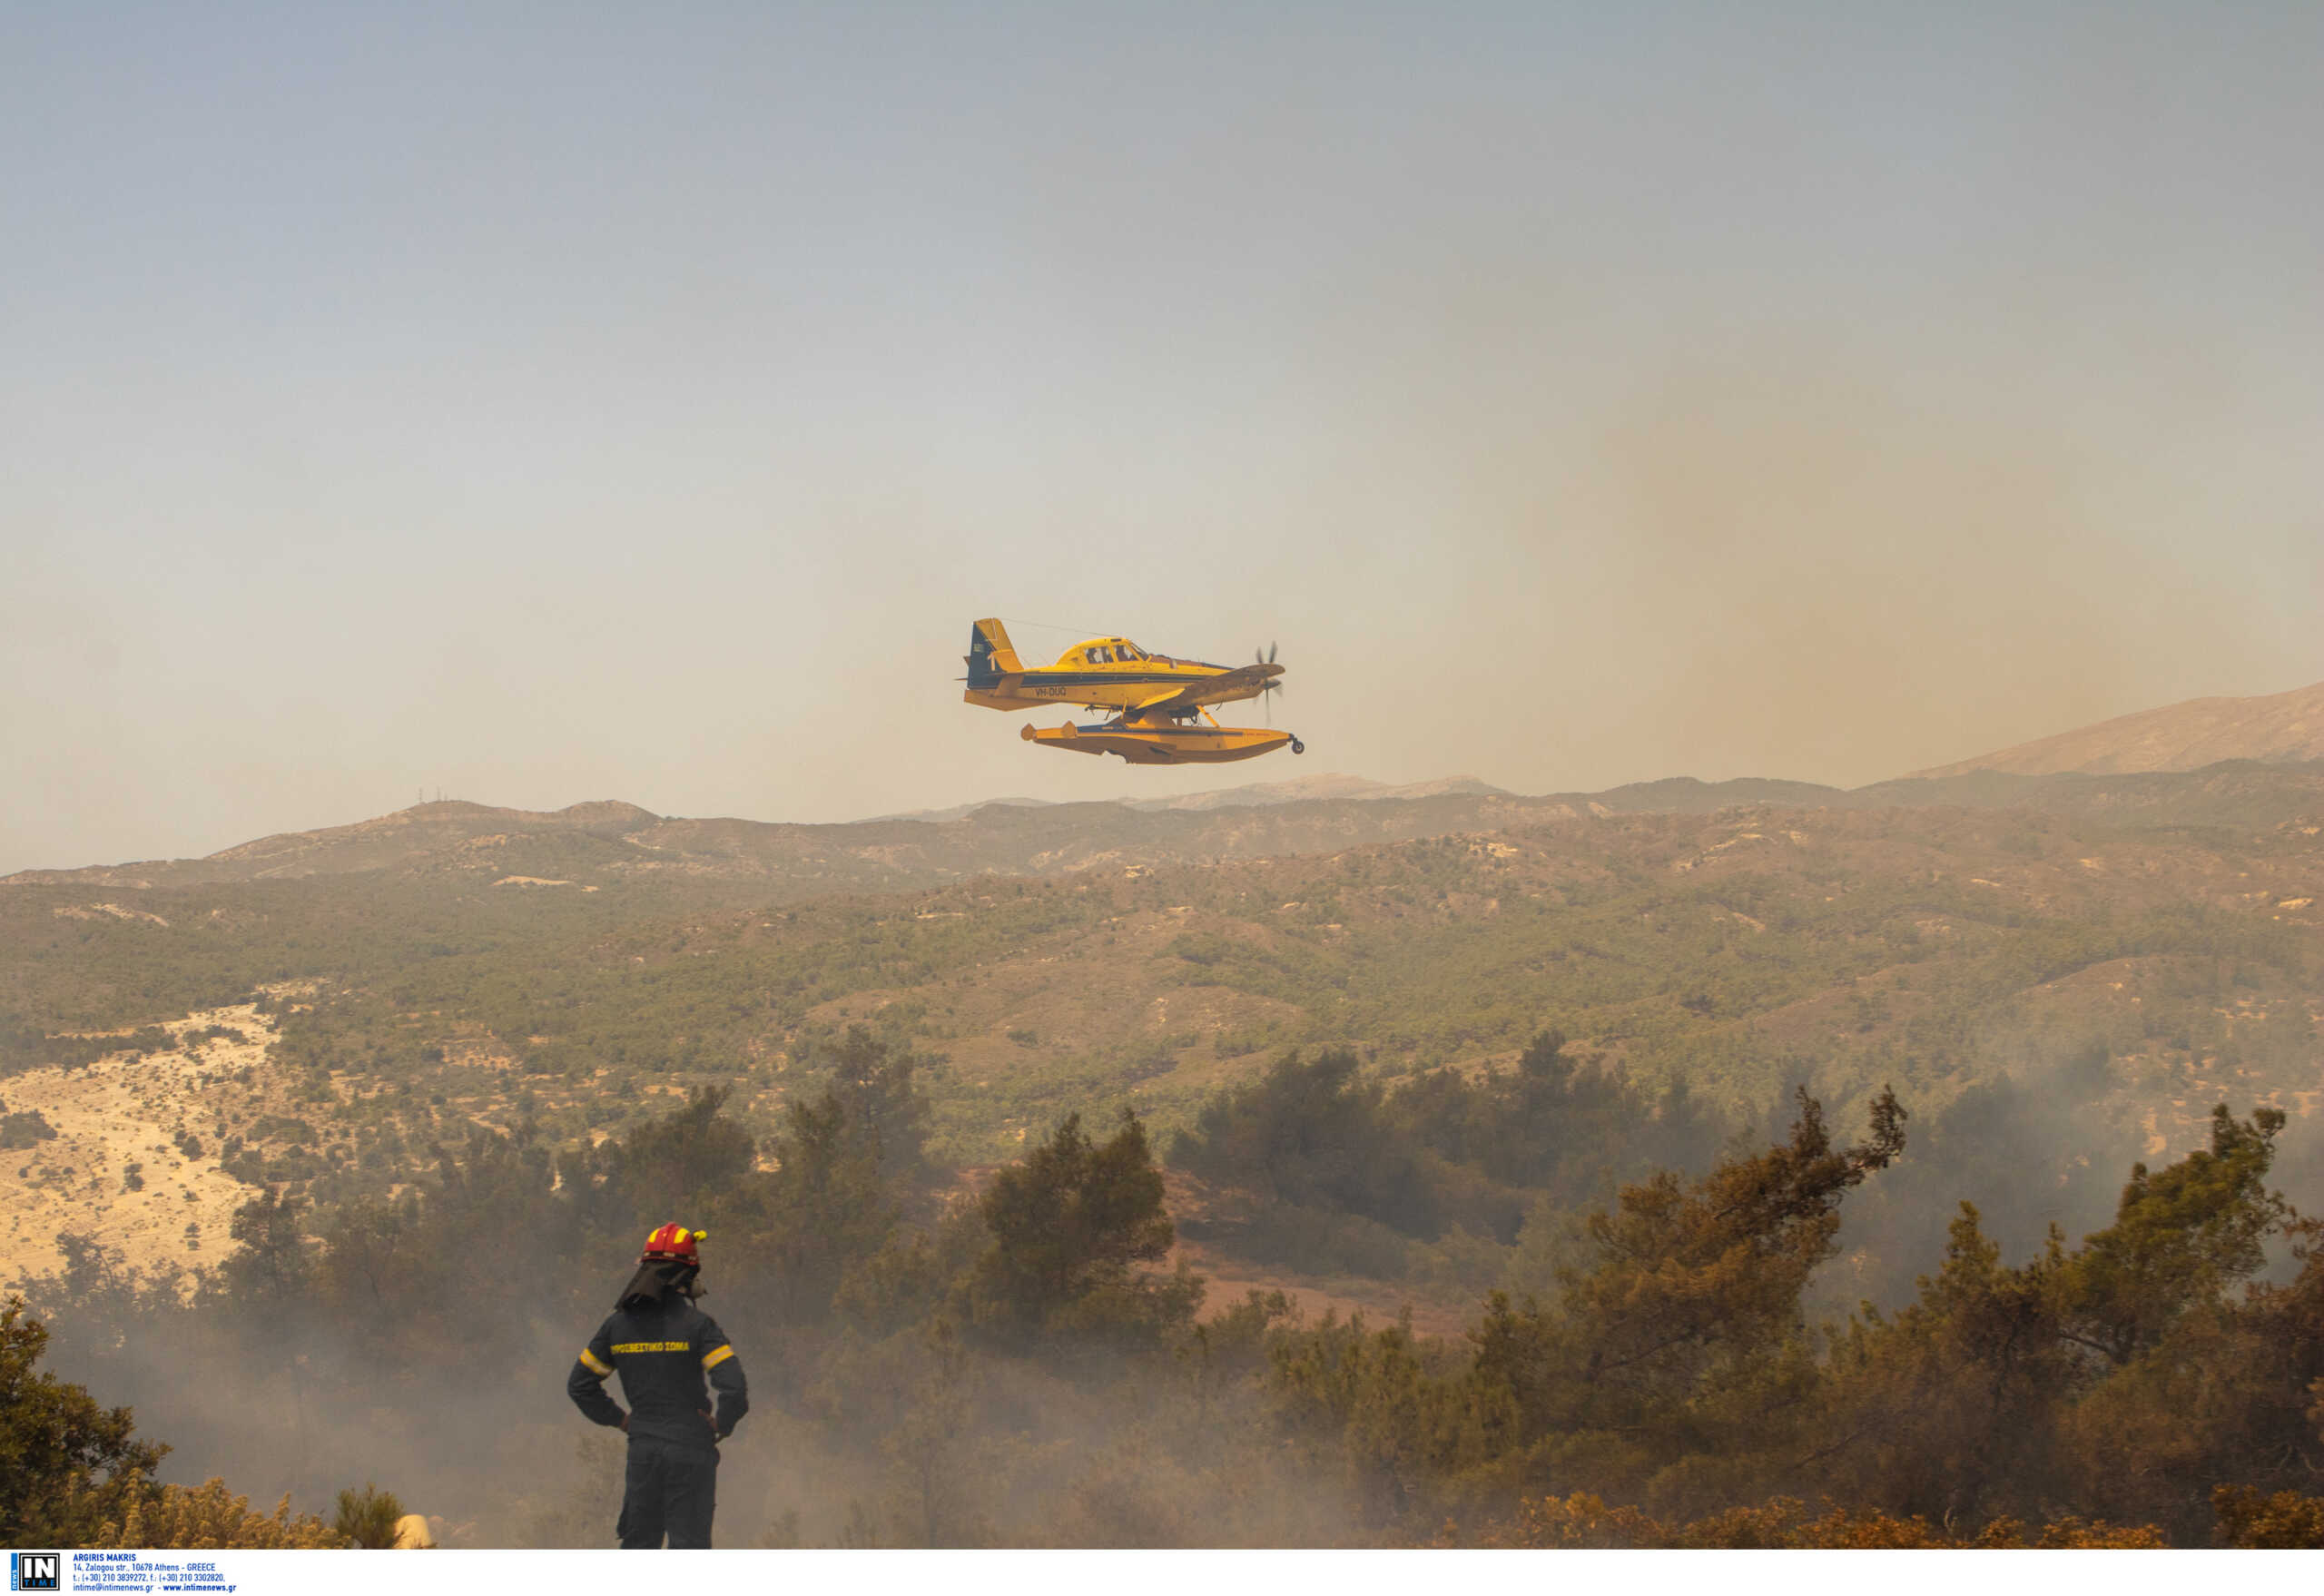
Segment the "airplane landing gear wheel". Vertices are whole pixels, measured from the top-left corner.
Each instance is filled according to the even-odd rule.
[[[1296,755],[1304,754],[1305,747],[1305,744],[1295,736],[1291,741],[1290,745],[1291,751]]]

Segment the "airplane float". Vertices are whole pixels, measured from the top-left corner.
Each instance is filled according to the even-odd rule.
[[[964,701],[989,708],[1013,711],[1058,704],[1115,713],[1099,724],[1022,728],[1020,737],[1037,745],[1095,754],[1114,754],[1133,764],[1168,764],[1230,762],[1261,755],[1287,744],[1295,755],[1305,753],[1305,744],[1289,731],[1221,725],[1208,707],[1278,692],[1285,667],[1275,662],[1271,646],[1248,665],[1231,667],[1151,654],[1119,636],[1090,637],[1067,649],[1051,666],[1029,668],[1019,660],[1000,619],[983,619],[972,624]]]

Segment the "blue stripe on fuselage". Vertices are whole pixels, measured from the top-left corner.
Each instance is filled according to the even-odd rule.
[[[1026,672],[1021,678],[1028,685],[1049,685],[1077,684],[1088,685],[1188,685],[1213,680],[1216,677],[1174,674],[1080,672]]]
[[[1213,675],[1199,675],[1184,673],[1128,673],[1093,671],[1028,671],[1019,674],[1019,679],[1027,685],[1049,685],[1077,684],[1094,685],[1146,685],[1187,686],[1235,676],[1242,666],[1232,669],[1221,667]]]

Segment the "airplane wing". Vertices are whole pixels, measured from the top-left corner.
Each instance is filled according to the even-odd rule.
[[[1283,673],[1283,666],[1270,664],[1255,664],[1189,682],[1185,685],[1139,702],[1131,713],[1141,714],[1155,712],[1169,713],[1256,696],[1267,681]]]

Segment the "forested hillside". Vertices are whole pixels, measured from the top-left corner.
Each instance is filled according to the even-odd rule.
[[[1059,876],[976,876],[911,893],[767,898],[757,881],[691,870],[566,888],[533,847],[596,845],[591,838],[487,838],[485,862],[134,890],[22,880],[0,891],[0,1069],[75,1063],[119,1045],[67,1033],[148,1028],[275,988],[282,1039],[263,1078],[296,1103],[346,1109],[358,1094],[409,1140],[444,1121],[527,1118],[564,1138],[616,1126],[652,1092],[720,1082],[762,1126],[798,1084],[790,1074],[806,1041],[857,1020],[945,1058],[934,1088],[939,1146],[970,1164],[1003,1157],[1026,1128],[1068,1105],[1134,1101],[1164,1129],[1282,1046],[1348,1045],[1384,1078],[1510,1059],[1542,1029],[1657,1091],[1679,1082],[1722,1114],[1756,1121],[1797,1080],[1847,1107],[1886,1080],[1931,1105],[2004,1072],[2024,1083],[2102,1049],[2088,1083],[2160,1148],[2196,1138],[2211,1094],[2310,1092],[2324,851],[2302,817],[2248,828],[2132,825],[2014,810],[1741,808],[1714,813],[1567,814],[1482,831],[1228,862],[1097,865]]]
[[[557,1381],[635,1236],[675,1214],[722,1233],[719,1311],[779,1398],[759,1420],[763,1535],[918,1543],[946,1539],[1664,1543],[2085,1535],[2092,1518],[2182,1542],[2270,1535],[2318,1450],[2319,1330],[2304,1212],[2322,1207],[2324,805],[2305,766],[2131,778],[1991,778],[2042,803],[1706,804],[1640,809],[1474,793],[1159,814],[986,809],[958,822],[890,822],[785,863],[743,823],[665,822],[617,805],[533,818],[450,804],[180,866],[20,876],[0,886],[0,1177],[10,1266],[56,1331],[50,1359],[181,1449],[166,1468],[317,1505],[360,1479],[476,1502],[471,1539],[587,1542],[576,1502],[605,1464],[589,1435],[562,1483],[449,1439],[429,1383],[457,1364],[459,1410],[531,1455],[563,1424]],[[1198,1286],[1205,1274],[1260,1288],[1242,1306]],[[890,854],[889,827],[959,838]],[[1969,1392],[2036,1416],[2004,1428]]]
[[[52,1329],[64,1363],[210,1470],[269,1491],[382,1479],[434,1511],[453,1544],[595,1544],[618,1486],[618,1447],[562,1406],[562,1376],[651,1218],[680,1211],[711,1230],[705,1278],[753,1381],[757,1410],[727,1450],[720,1517],[728,1544],[2256,1545],[2324,1544],[2324,1501],[2308,1493],[2324,1452],[2324,1240],[2270,1186],[2283,1114],[2216,1109],[2205,1147],[2163,1167],[2133,1167],[2109,1224],[2012,1264],[1965,1202],[1907,1304],[1808,1321],[1807,1282],[1835,1256],[1845,1212],[1892,1175],[1911,1141],[1910,1115],[1886,1091],[1850,1130],[1801,1093],[1780,1140],[1737,1147],[1699,1175],[1655,1171],[1581,1213],[1530,1292],[1490,1295],[1459,1338],[1431,1338],[1405,1325],[1302,1318],[1279,1293],[1211,1305],[1198,1276],[1158,1269],[1175,1230],[1144,1125],[1068,1115],[972,1197],[944,1200],[914,1059],[857,1030],[825,1051],[826,1082],[761,1149],[712,1089],[596,1148],[553,1149],[530,1132],[473,1133],[402,1197],[315,1207],[269,1188],[241,1207],[231,1257],[192,1296],[84,1239],[5,1325],[16,1393],[62,1415],[82,1463],[23,1466],[0,1528],[44,1542],[117,1543],[133,1516],[182,1512],[127,1414],[28,1376]],[[1485,1201],[1598,1158],[1588,1138],[1541,1153],[1499,1127],[1561,1097],[1620,1127],[1620,1095],[1584,1084],[1544,1042],[1485,1096],[1349,1093],[1350,1060],[1275,1067],[1260,1093],[1221,1098],[1177,1156],[1327,1211],[1405,1213],[1431,1198]],[[0,1421],[32,1424],[12,1394]]]

